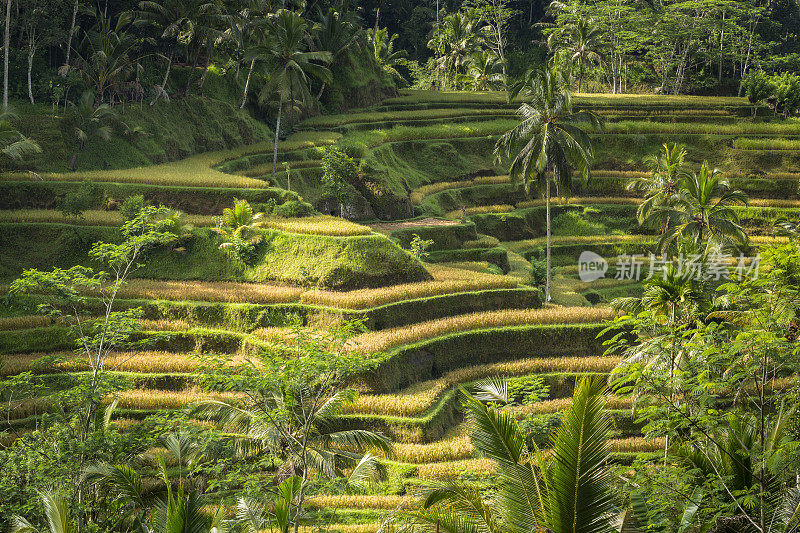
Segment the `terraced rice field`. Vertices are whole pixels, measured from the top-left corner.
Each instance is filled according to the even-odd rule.
[[[359,157],[363,169],[392,176],[372,185],[383,194],[402,194],[414,219],[352,222],[330,216],[266,219],[266,227],[307,237],[326,236],[347,239],[380,231],[394,238],[402,230],[436,237],[442,263],[425,263],[430,280],[338,291],[297,283],[226,281],[211,279],[133,279],[118,294],[132,306],[147,308],[146,329],[175,333],[164,345],[141,351],[112,353],[106,364],[131,386],[118,394],[118,427],[130,427],[149,414],[179,409],[208,396],[197,384],[198,352],[231,355],[238,363],[273,339],[286,337],[297,328],[311,329],[353,317],[364,318],[367,331],[350,339],[348,347],[383,360],[376,376],[355,383],[361,393],[341,421],[348,427],[365,427],[396,436],[395,456],[384,459],[393,477],[387,485],[356,494],[313,494],[308,501],[314,512],[343,513],[348,518],[328,529],[345,533],[371,533],[378,530],[383,512],[407,508],[422,483],[463,478],[489,488],[495,473],[492,461],[476,456],[458,407],[458,390],[486,377],[541,378],[549,390],[543,401],[507,408],[519,419],[554,420],[570,403],[571,388],[580,373],[607,374],[621,361],[604,355],[596,337],[603,322],[613,317],[606,300],[639,286],[610,279],[587,285],[576,279],[576,249],[603,246],[609,260],[618,249],[651,250],[656,238],[650,231],[634,234],[636,198],[608,184],[647,174],[633,162],[606,158],[594,173],[599,185],[552,204],[558,216],[570,209],[579,222],[555,218],[554,252],[556,305],[542,305],[528,285],[545,241],[538,214],[544,201],[519,193],[490,153],[494,139],[512,124],[515,105],[507,102],[504,94],[405,91],[372,110],[310,119],[278,147],[282,158],[292,164],[293,191],[314,200],[322,147],[338,141]],[[738,118],[750,108],[746,99],[615,95],[577,96],[576,105],[594,108],[609,119],[607,144],[645,139],[654,146],[676,134],[714,140],[726,161],[754,151],[790,152],[800,146],[800,123],[793,120],[778,124],[749,122]],[[41,175],[4,174],[0,181],[42,180],[77,184],[86,177],[97,182],[202,188],[268,189],[272,143],[264,143],[231,151],[208,153],[148,168]],[[73,353],[58,324],[35,314],[34,306],[0,315],[0,374],[7,376],[31,370],[47,380],[88,369]],[[121,222],[119,211],[88,210],[78,219],[65,218],[59,210],[24,207],[0,211],[0,222],[38,225],[115,226]],[[616,436],[611,445],[619,461],[664,448],[663,441],[643,439],[630,414],[630,400],[611,397]],[[792,188],[800,181],[800,166],[788,159],[761,174],[743,166],[728,169],[731,177],[746,182],[758,179]],[[770,208],[800,208],[800,199],[760,193],[759,184],[746,215],[761,226],[775,214]],[[474,145],[482,148],[468,160],[438,172],[414,157],[429,145],[453,159]],[[15,427],[25,430],[34,422],[29,417],[54,406],[32,400],[15,406]],[[215,225],[213,214],[188,212],[188,222],[199,227]],[[593,216],[601,207],[614,215],[620,225],[590,226],[601,217]],[[752,238],[755,245],[781,242],[781,238],[766,234]],[[43,357],[59,361],[54,367],[39,364]],[[538,346],[523,341],[542,335]],[[216,397],[236,402],[236,393]],[[388,159],[397,169],[380,165]]]

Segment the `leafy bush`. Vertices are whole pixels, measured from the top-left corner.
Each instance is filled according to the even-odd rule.
[[[546,274],[547,270],[546,265],[546,261],[540,260],[531,260],[531,270],[530,268],[531,276],[531,283],[536,286],[544,285],[546,281]]]
[[[61,213],[66,217],[83,218],[83,212],[93,207],[96,203],[100,190],[96,184],[90,180],[85,180],[74,190],[70,190],[64,197],[61,203]]]
[[[129,221],[135,219],[136,217],[145,206],[144,196],[140,194],[136,195],[128,196],[124,201],[120,209],[120,212],[124,221]]]
[[[508,393],[510,402],[525,405],[536,403],[544,399],[548,396],[549,388],[544,382],[543,376],[538,375],[531,375],[508,380]]]
[[[429,255],[428,248],[433,244],[434,240],[426,240],[422,239],[419,235],[413,233],[412,239],[410,243],[410,251],[413,256],[419,260],[423,259]]]
[[[291,200],[280,205],[274,207],[272,214],[282,217],[289,218],[295,218],[313,215],[315,211],[312,205],[301,200]]]

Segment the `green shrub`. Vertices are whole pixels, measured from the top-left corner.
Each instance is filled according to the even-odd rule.
[[[418,234],[413,234],[412,239],[409,246],[410,251],[413,256],[419,260],[423,260],[425,258],[429,255],[428,248],[435,242],[432,240],[425,240],[421,238]]]
[[[296,218],[309,216],[315,214],[315,210],[312,205],[301,200],[291,200],[276,206],[271,211],[271,213],[277,216],[288,218]]]
[[[547,266],[546,261],[534,259],[530,261],[531,266],[530,270],[531,276],[531,283],[536,286],[541,286],[545,284],[546,280]]]
[[[130,196],[125,199],[120,209],[120,213],[124,221],[129,221],[134,219],[140,212],[144,208],[145,204],[144,196],[140,194]]]
[[[84,180],[78,187],[68,192],[64,197],[61,203],[61,213],[66,217],[82,218],[83,212],[91,208],[96,205],[100,196],[100,189],[95,183],[90,180]]]
[[[509,379],[507,383],[509,400],[512,403],[526,405],[536,403],[548,397],[549,389],[545,383],[543,377],[539,375],[530,375],[517,378]]]

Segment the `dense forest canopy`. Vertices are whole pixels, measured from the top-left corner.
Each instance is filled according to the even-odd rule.
[[[748,70],[795,71],[800,67],[800,43],[797,38],[800,10],[797,1],[727,0],[603,0],[593,1],[433,0],[309,1],[305,2],[169,0],[163,2],[113,1],[50,2],[43,0],[7,1],[9,96],[47,102],[57,101],[77,83],[64,67],[91,61],[101,49],[109,63],[91,76],[99,92],[105,92],[104,83],[128,97],[170,81],[164,72],[168,65],[206,67],[238,74],[247,67],[264,28],[258,28],[258,17],[283,6],[293,9],[313,25],[325,24],[328,8],[342,14],[342,24],[357,23],[366,30],[387,29],[383,40],[398,51],[405,51],[397,67],[406,83],[427,88],[443,48],[435,43],[438,34],[450,32],[448,16],[465,12],[473,22],[470,31],[490,38],[497,28],[501,42],[487,46],[503,60],[500,70],[517,77],[558,48],[562,54],[574,54],[576,45],[596,54],[596,60],[586,60],[587,87],[594,91],[740,94],[742,77]],[[574,23],[581,19],[589,23],[576,35]],[[474,42],[463,52],[471,55],[477,51]],[[496,26],[498,10],[502,11],[500,26]],[[325,47],[320,41],[310,48]]]

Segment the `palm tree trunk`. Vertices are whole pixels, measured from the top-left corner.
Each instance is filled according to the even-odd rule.
[[[273,179],[276,172],[278,149],[278,144],[280,128],[281,123],[282,105],[282,99],[279,99],[279,103],[277,119],[275,132],[274,149],[273,162],[272,173]]]
[[[6,0],[6,13],[5,22],[4,45],[4,56],[3,79],[3,110],[6,110],[8,106],[8,74],[9,66],[10,32],[11,4],[11,0]]]
[[[546,275],[545,298],[546,302],[551,302],[551,221],[550,198],[550,178],[548,175],[546,186]]]
[[[34,97],[32,91],[32,69],[36,46],[35,43],[35,29],[29,37],[28,55],[27,82],[28,93],[29,99],[31,104],[34,104]]]
[[[582,59],[579,63],[579,76],[578,93],[582,93],[582,84],[584,72],[584,63]]]
[[[247,99],[247,95],[251,78],[252,72],[254,68],[255,59],[254,57],[251,61],[249,69],[244,88],[243,97],[242,101],[240,105],[240,109],[244,108]]]
[[[72,16],[70,29],[67,40],[66,55],[65,62],[64,64],[68,66],[70,61],[71,45],[73,35],[75,30],[76,22],[76,18],[79,5],[79,0],[75,0]]]
[[[316,100],[319,100],[321,97],[325,88],[326,88],[326,82],[323,82],[319,91],[316,97]]]

